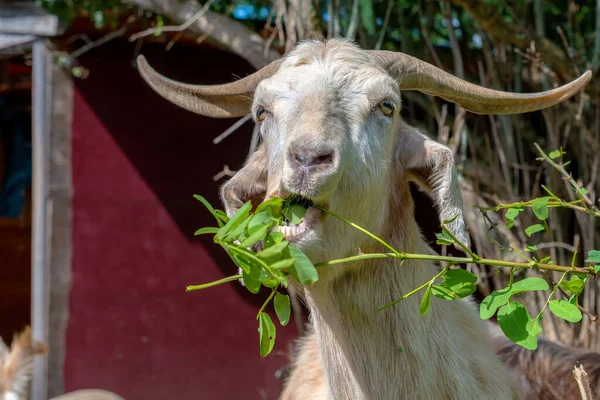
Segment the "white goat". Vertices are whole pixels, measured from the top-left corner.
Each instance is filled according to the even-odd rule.
[[[450,226],[454,234],[465,242],[461,195],[457,182],[452,152],[404,123],[399,116],[401,90],[416,90],[454,102],[474,113],[505,114],[533,111],[554,105],[577,93],[591,79],[589,72],[568,85],[540,94],[513,94],[486,89],[463,81],[425,62],[403,54],[381,51],[365,51],[345,40],[331,40],[326,42],[310,41],[298,45],[288,56],[237,82],[213,86],[187,85],[165,78],[149,67],[143,56],[138,59],[139,70],[150,86],[165,98],[190,111],[219,118],[238,117],[252,113],[261,130],[262,144],[238,173],[222,187],[222,197],[229,215],[250,198],[255,203],[276,196],[300,195],[363,226],[400,250],[417,253],[430,252],[414,219],[408,181],[416,181],[432,194],[442,221],[460,215]],[[304,290],[326,380],[308,380],[283,396],[287,399],[463,399],[515,399],[519,397],[510,375],[489,346],[486,328],[469,301],[435,301],[426,317],[419,316],[420,296],[414,296],[381,313],[376,308],[397,298],[431,278],[439,268],[433,263],[390,259],[365,261],[320,269],[320,281]],[[287,239],[297,244],[315,263],[355,255],[358,251],[375,252],[385,250],[367,236],[311,207],[302,223],[288,230]],[[315,354],[300,354],[299,363],[315,360]]]

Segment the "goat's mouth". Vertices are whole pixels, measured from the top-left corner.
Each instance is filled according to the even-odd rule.
[[[303,207],[307,210],[300,222],[296,224],[289,220],[288,217],[284,217],[283,225],[280,225],[274,228],[275,231],[285,234],[285,239],[291,242],[297,242],[312,231],[321,221],[324,215],[322,208],[326,208],[326,205],[316,205],[311,199],[297,195],[291,195],[286,201],[287,207],[298,205]]]

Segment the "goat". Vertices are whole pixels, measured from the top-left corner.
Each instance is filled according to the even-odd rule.
[[[32,379],[33,361],[35,356],[47,354],[49,348],[44,344],[33,342],[31,334],[31,329],[28,325],[21,333],[14,335],[10,349],[0,337],[0,400],[25,400],[29,399],[29,387]],[[107,391],[95,389],[86,389],[72,392],[55,397],[49,400],[125,400],[113,393]]]
[[[515,378],[521,397],[528,400],[580,400],[578,385],[572,374],[573,368],[580,363],[586,370],[590,384],[590,388],[593,393],[600,393],[600,353],[592,351],[566,347],[558,343],[553,342],[542,336],[538,337],[538,349],[534,351],[528,350],[508,340],[504,334],[496,324],[490,323],[489,328],[491,347],[509,369]],[[299,340],[292,368],[287,378],[285,390],[281,396],[281,400],[304,399],[327,399],[325,375],[319,353],[316,337],[310,334]]]
[[[213,86],[191,85],[168,79],[151,68],[143,56],[138,57],[138,68],[146,83],[164,98],[194,113],[220,118],[241,117],[251,112],[260,128],[262,143],[241,168],[221,189],[221,197],[229,216],[250,199],[255,204],[273,197],[300,196],[349,219],[405,252],[425,253],[431,250],[422,238],[414,218],[409,182],[414,180],[432,196],[442,222],[458,216],[448,227],[457,238],[466,243],[461,197],[452,151],[405,123],[399,116],[401,90],[416,90],[454,102],[469,111],[482,114],[506,114],[527,112],[549,107],[574,95],[590,81],[591,72],[562,87],[536,94],[515,94],[486,89],[459,79],[430,64],[404,54],[384,51],[365,51],[347,40],[333,39],[325,42],[309,41],[301,43],[285,57],[236,82]],[[319,269],[320,280],[303,290],[326,379],[306,382],[301,392],[284,394],[287,399],[327,398],[360,400],[367,399],[519,399],[514,380],[490,347],[486,328],[469,300],[434,302],[425,317],[418,315],[420,296],[412,296],[383,313],[376,308],[397,298],[431,278],[439,268],[434,263],[380,258]],[[349,226],[311,206],[301,223],[286,230],[286,239],[300,247],[314,263],[382,250],[382,246]],[[314,362],[314,354],[305,354],[301,362]]]

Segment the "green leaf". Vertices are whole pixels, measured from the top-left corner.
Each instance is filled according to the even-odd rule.
[[[164,25],[163,17],[161,15],[157,15],[156,19],[156,23],[157,22],[155,31],[153,35],[156,36],[160,36],[162,32],[162,28]]]
[[[436,243],[442,245],[451,245],[455,242],[454,241],[447,233],[448,232],[440,232],[442,233],[437,233],[436,236],[437,238]]]
[[[264,211],[255,214],[250,221],[248,225],[248,230],[251,230],[257,226],[265,226],[269,229],[276,224],[277,220],[271,216],[268,212]]]
[[[528,277],[514,283],[511,287],[511,293],[514,294],[529,291],[549,290],[548,282],[541,278],[537,277]]]
[[[197,230],[194,234],[195,236],[205,234],[214,234],[218,232],[219,228],[213,227],[207,227]]]
[[[560,283],[560,287],[567,292],[570,292],[576,295],[579,295],[583,289],[585,285],[585,281],[578,277],[579,276],[574,275],[570,280],[564,281]]]
[[[549,153],[549,157],[552,159],[554,159],[559,158],[562,154],[563,153],[559,150],[554,150]]]
[[[518,217],[518,215],[525,209],[522,207],[514,207],[507,209],[505,216],[507,219],[512,220],[513,220]]]
[[[290,300],[288,295],[284,295],[276,292],[274,299],[274,306],[276,314],[282,326],[286,326],[289,321],[291,313]]]
[[[431,285],[427,287],[427,288],[420,304],[420,315],[422,316],[426,315],[430,307],[431,303],[431,293],[432,289]]]
[[[600,264],[600,251],[598,250],[590,250],[588,253],[588,258],[584,261],[590,263]]]
[[[473,274],[463,269],[454,269],[449,271],[443,276],[444,282],[438,285],[431,286],[434,296],[446,300],[453,300],[463,298],[469,296],[475,292],[476,288],[475,282],[477,281],[477,277]]]
[[[535,224],[531,226],[530,226],[524,230],[528,237],[530,237],[534,234],[545,230],[544,226],[540,224]]]
[[[537,337],[541,331],[538,319],[534,320],[529,314],[523,305],[517,302],[512,302],[501,307],[498,311],[498,322],[502,330],[510,340],[528,349],[533,350],[537,349]]]
[[[582,317],[582,313],[581,312],[576,305],[572,304],[567,301],[563,300],[551,300],[549,303],[549,307],[551,312],[558,317],[570,322],[575,323],[581,321]]]
[[[265,247],[270,247],[278,243],[280,243],[284,240],[285,236],[283,233],[279,232],[273,232],[273,231],[268,234],[267,239],[265,243]]]
[[[250,221],[250,217],[247,217],[241,221],[241,223],[234,227],[227,233],[223,239],[226,242],[232,242],[236,240],[244,241],[245,237],[246,229]],[[219,229],[221,230],[225,228],[224,227]]]
[[[261,277],[262,271],[260,266],[255,261],[248,257],[243,256],[238,254],[235,258],[240,261],[239,263],[247,267],[242,269],[242,277],[244,284],[248,291],[254,294],[258,293],[260,289],[261,285]]]
[[[248,218],[250,210],[252,206],[251,202],[249,201],[243,205],[229,220],[219,231],[216,236],[217,239],[220,240],[224,239],[224,237]]]
[[[360,5],[360,15],[362,25],[370,36],[375,34],[375,20],[373,8],[373,4],[372,0],[360,0],[359,7]]]
[[[270,275],[267,271],[263,270],[261,272],[261,277],[260,281],[262,285],[269,288],[273,288],[277,286],[280,282],[275,278]]]
[[[275,197],[268,200],[268,201],[264,202],[257,206],[256,210],[256,214],[257,214],[263,211],[267,212],[271,216],[276,219],[280,219],[284,201],[284,200],[280,198]]]
[[[288,241],[283,241],[266,248],[259,253],[256,253],[258,257],[264,260],[269,264],[273,263],[280,260],[282,256],[284,250],[288,247],[289,243]]]
[[[229,220],[229,218],[225,212],[217,209],[216,211],[215,209],[215,216],[223,222],[223,224],[227,223]],[[220,223],[219,225],[221,225]]]
[[[585,195],[589,193],[587,189],[583,188],[581,188],[580,187],[579,192],[581,195]]]
[[[512,293],[509,287],[499,290],[495,290],[489,295],[484,298],[480,305],[480,315],[481,319],[485,320],[491,318],[501,306],[505,305],[509,300],[512,294]]]
[[[209,211],[215,218],[216,219],[219,226],[220,227],[224,226],[223,225],[223,221],[222,220],[210,203],[203,197],[199,195],[195,194],[194,193],[193,197],[200,201]]]
[[[525,248],[526,251],[530,252],[534,252],[538,250],[536,246],[534,245],[530,245]]]
[[[291,256],[294,260],[294,265],[290,269],[290,274],[299,282],[306,285],[311,285],[318,281],[319,278],[318,273],[315,267],[308,257],[298,248],[294,245],[289,245],[288,249]]]
[[[292,266],[293,266],[295,261],[293,258],[289,258],[279,261],[278,261],[269,266],[272,267],[270,268],[277,270],[288,269]]]
[[[282,213],[286,219],[288,221],[295,225],[301,224],[302,218],[307,214],[307,209],[304,205],[297,203],[288,204],[283,210]]]
[[[542,198],[537,198],[533,201],[532,205],[532,209],[535,215],[538,219],[543,221],[547,219],[548,217],[548,202],[550,198],[551,197],[540,197]]]
[[[523,292],[529,291],[548,290],[550,285],[543,279],[538,277],[529,277],[517,282],[516,282],[510,287],[499,290],[495,290],[482,301],[480,307],[480,315],[481,319],[489,319],[495,314],[497,309],[507,303],[512,295]]]
[[[260,339],[260,355],[265,358],[273,349],[276,337],[276,329],[269,315],[263,312],[259,313],[259,326],[258,330]]]
[[[514,225],[514,221],[518,216],[520,212],[524,210],[524,208],[522,207],[515,207],[507,209],[507,210],[505,214],[506,220],[507,218],[506,226],[510,228]]]
[[[267,235],[267,226],[258,226],[253,230],[249,230],[249,235],[245,240],[241,242],[240,247],[248,248],[265,239]]]

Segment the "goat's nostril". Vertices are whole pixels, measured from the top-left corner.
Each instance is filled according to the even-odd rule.
[[[322,165],[333,164],[333,151],[325,154],[320,154],[312,152],[294,152],[293,157],[297,163],[305,167],[314,167]]]
[[[315,161],[315,164],[331,164],[333,161],[333,157],[332,153],[327,153],[329,154],[322,155],[317,157]]]

